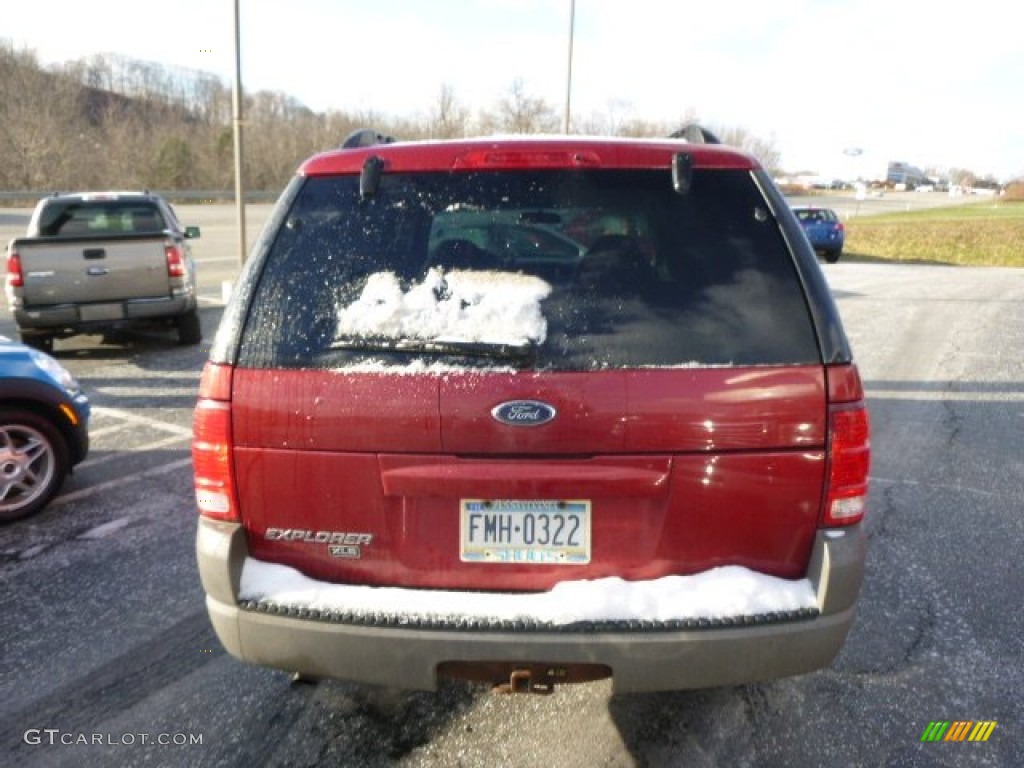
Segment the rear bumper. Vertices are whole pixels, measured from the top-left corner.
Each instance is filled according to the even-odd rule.
[[[89,304],[63,304],[43,307],[17,308],[12,312],[19,329],[58,332],[67,329],[78,329],[99,328],[151,319],[180,316],[198,306],[194,295],[187,295],[134,299],[124,301]]]
[[[844,243],[844,237],[834,233],[828,235],[811,238],[812,246],[816,249],[839,249],[843,247]]]
[[[503,662],[555,664],[601,664],[611,668],[615,692],[632,692],[697,688],[745,683],[807,673],[829,665],[839,651],[851,626],[863,571],[866,538],[862,526],[819,533],[807,576],[816,590],[819,614],[813,618],[758,625],[707,628],[577,632],[445,630],[337,623],[243,609],[238,604],[241,571],[248,553],[244,532],[239,525],[200,519],[197,542],[199,568],[212,624],[226,650],[242,660],[317,677],[334,677],[356,682],[426,690],[437,687],[437,667],[444,662]]]

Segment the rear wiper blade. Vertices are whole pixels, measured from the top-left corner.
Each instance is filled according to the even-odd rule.
[[[430,354],[481,357],[506,360],[529,360],[536,354],[536,344],[518,344],[454,341],[402,339],[348,338],[335,340],[331,345],[331,350],[380,351],[414,354],[426,353]]]

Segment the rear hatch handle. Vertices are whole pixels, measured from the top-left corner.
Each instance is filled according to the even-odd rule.
[[[83,257],[86,259],[101,259],[106,257],[105,249],[101,248],[88,248],[83,250]]]

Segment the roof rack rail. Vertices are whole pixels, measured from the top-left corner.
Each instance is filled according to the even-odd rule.
[[[341,144],[341,149],[348,149],[368,147],[380,144],[394,143],[396,140],[394,137],[382,134],[371,129],[357,129],[349,134]]]
[[[678,130],[670,134],[669,138],[678,139],[683,139],[689,143],[700,144],[720,144],[721,142],[715,134],[696,123],[691,123],[685,125]]]

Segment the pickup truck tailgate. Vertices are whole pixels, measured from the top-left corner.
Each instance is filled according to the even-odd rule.
[[[165,296],[169,293],[169,285],[164,236],[145,235],[140,237],[121,237],[116,240],[98,238],[69,240],[65,238],[40,238],[16,240],[13,245],[20,257],[24,278],[24,300],[26,306],[116,301]]]

